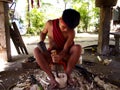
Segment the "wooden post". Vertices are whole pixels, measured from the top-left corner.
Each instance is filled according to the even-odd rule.
[[[8,2],[7,2],[4,0],[2,1],[0,1],[0,60],[4,60],[7,61],[11,60],[11,56],[10,43],[10,38],[9,25],[8,10],[9,10],[8,6]]]
[[[112,9],[111,8],[116,5],[117,1],[118,0],[96,0],[95,3],[97,7],[100,7],[100,27],[99,31],[98,44],[97,52],[100,54],[104,55],[108,55],[109,53],[109,42],[110,28],[110,21],[112,17]]]
[[[109,53],[109,37],[110,27],[111,13],[111,7],[101,7],[100,10],[100,27],[99,32],[98,45],[98,53],[103,54],[105,55]]]

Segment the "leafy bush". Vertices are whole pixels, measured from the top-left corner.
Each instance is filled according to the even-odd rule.
[[[38,35],[41,30],[43,29],[44,23],[44,17],[43,13],[38,10],[37,8],[33,8],[30,12],[29,15],[30,23],[30,27],[28,27],[28,32],[26,33],[34,35]]]

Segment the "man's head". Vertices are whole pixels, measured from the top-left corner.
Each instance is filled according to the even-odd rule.
[[[73,29],[79,24],[80,18],[80,13],[73,9],[67,9],[65,10],[64,10],[62,15],[62,19],[67,26],[72,29]]]

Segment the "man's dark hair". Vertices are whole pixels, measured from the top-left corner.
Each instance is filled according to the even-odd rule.
[[[73,9],[67,9],[63,11],[62,18],[65,23],[66,23],[69,28],[73,29],[79,24],[80,20],[80,13]]]

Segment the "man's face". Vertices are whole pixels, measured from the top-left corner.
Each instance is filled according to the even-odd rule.
[[[61,17],[59,20],[59,26],[61,31],[66,31],[71,30],[62,19]]]

